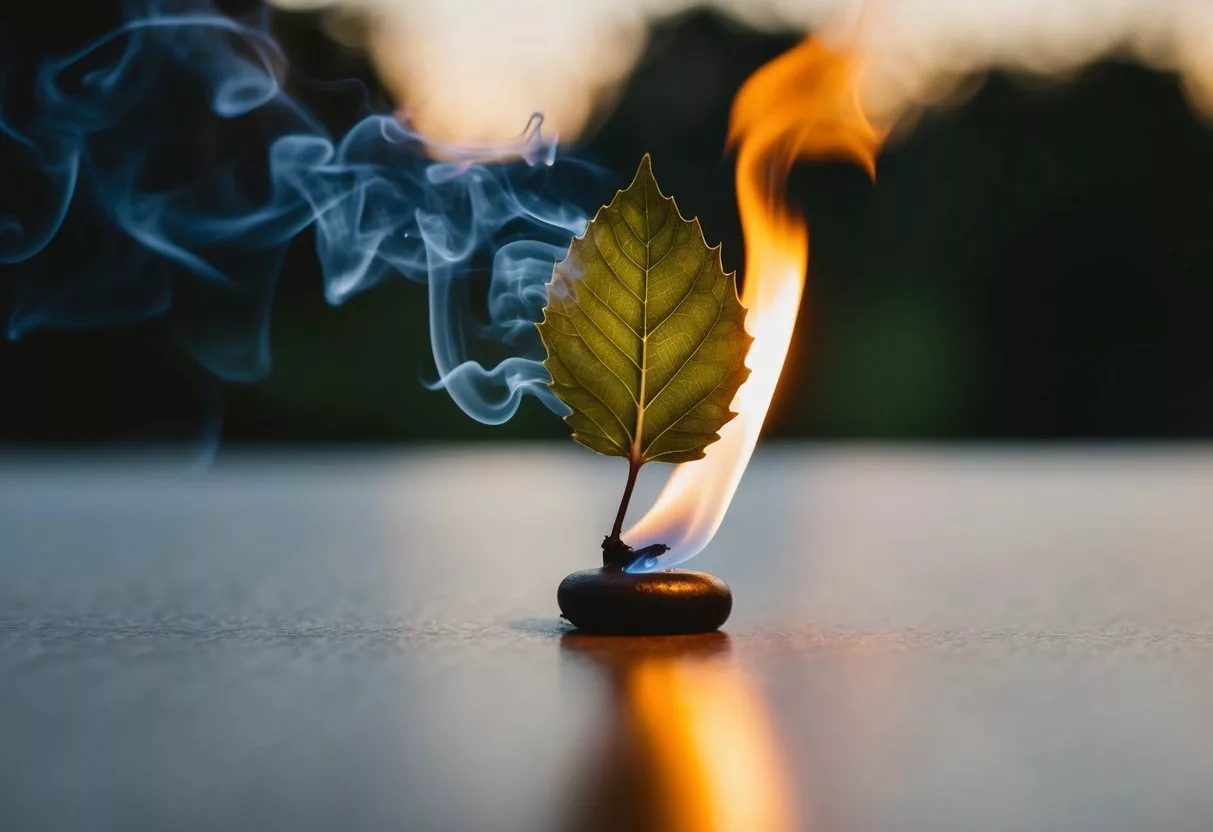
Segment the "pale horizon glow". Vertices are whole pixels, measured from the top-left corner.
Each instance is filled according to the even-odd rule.
[[[957,100],[975,88],[986,71],[1002,68],[1060,80],[1099,58],[1123,57],[1178,74],[1194,107],[1213,117],[1213,3],[1206,0],[736,0],[576,0],[268,0],[283,9],[325,9],[333,36],[350,46],[367,50],[388,91],[418,130],[433,140],[469,144],[508,141],[531,112],[544,112],[548,128],[567,142],[579,138],[612,104],[646,46],[650,27],[697,8],[712,8],[759,30],[805,32],[848,41],[865,60],[864,99],[869,116],[888,124],[921,110]]]

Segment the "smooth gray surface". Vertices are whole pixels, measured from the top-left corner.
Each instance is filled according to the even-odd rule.
[[[0,463],[0,829],[7,830],[481,830],[584,828],[586,795],[613,776],[609,744],[628,729],[630,659],[594,659],[562,636],[553,593],[566,572],[593,565],[623,484],[623,465],[570,448],[522,447],[342,455],[230,457],[202,476],[134,464]],[[1213,455],[1211,451],[803,449],[776,445],[761,449],[712,548],[690,565],[725,577],[736,597],[727,640],[711,657],[719,682],[671,693],[671,724],[692,712],[679,701],[748,691],[755,705],[754,731],[772,733],[793,828],[820,830],[1208,830],[1213,823]],[[737,732],[713,738],[713,755],[727,760]],[[660,482],[653,470],[633,505],[644,507]]]

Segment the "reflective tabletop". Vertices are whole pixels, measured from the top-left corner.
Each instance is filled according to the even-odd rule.
[[[563,447],[521,445],[297,454],[226,451],[202,473],[144,461],[7,458],[0,462],[0,829],[11,830],[835,830],[850,832],[977,830],[1209,830],[1213,822],[1213,562],[1213,448],[761,446],[716,540],[690,567],[717,573],[733,587],[735,611],[721,635],[622,640],[576,635],[558,619],[554,589],[567,572],[595,565],[627,472],[622,462]],[[656,495],[662,471],[649,465],[633,502],[637,512]]]

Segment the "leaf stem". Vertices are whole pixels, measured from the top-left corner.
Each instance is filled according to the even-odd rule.
[[[627,481],[610,535],[603,541],[604,567],[617,567],[626,565],[631,559],[631,548],[622,542],[621,537],[622,527],[641,465],[638,461],[629,459],[629,468]]]
[[[620,538],[622,527],[641,465],[633,461],[629,461],[629,471],[626,485],[610,536],[616,540]]]

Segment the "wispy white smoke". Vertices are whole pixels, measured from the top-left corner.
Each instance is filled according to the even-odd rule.
[[[808,30],[824,27],[824,36],[854,40],[865,57],[865,99],[875,116],[890,120],[952,96],[970,78],[994,67],[1061,76],[1102,57],[1121,54],[1162,70],[1178,72],[1194,105],[1213,115],[1213,2],[1207,0],[717,0],[709,4],[687,0],[270,0],[282,8],[329,8],[337,34],[368,49],[386,84],[422,132],[442,140],[491,142],[512,136],[530,111],[541,110],[566,140],[575,137],[599,107],[607,106],[644,48],[649,25],[696,6],[711,5],[751,25],[772,29]]]

